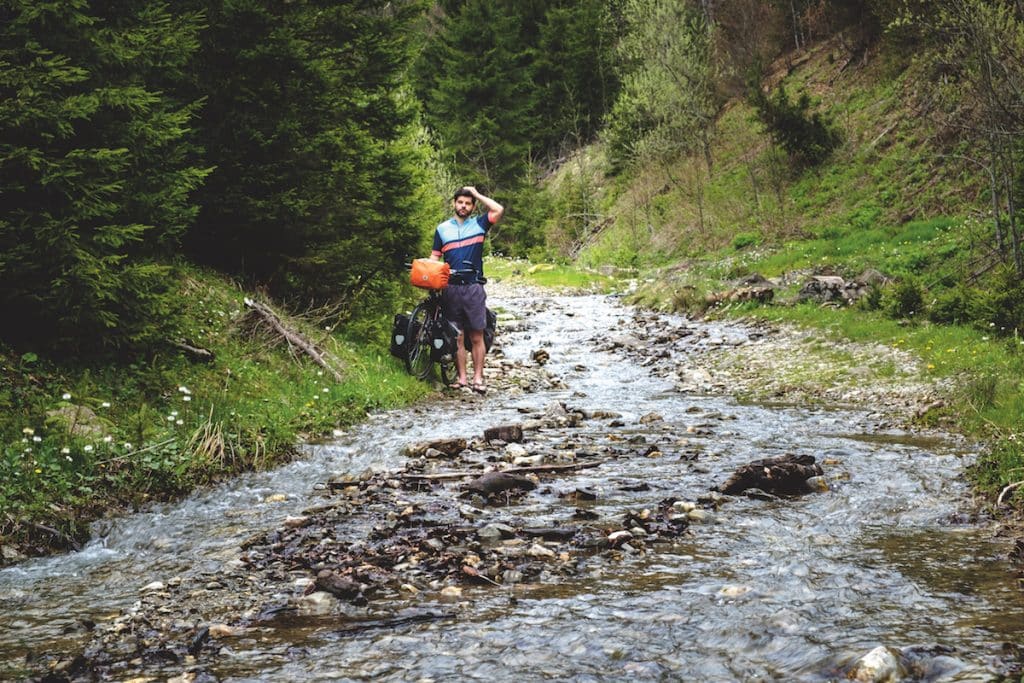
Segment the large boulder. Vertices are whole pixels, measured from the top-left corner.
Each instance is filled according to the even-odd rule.
[[[773,494],[790,495],[805,494],[819,489],[807,482],[813,478],[822,476],[823,472],[812,455],[801,455],[787,454],[782,456],[757,460],[741,467],[723,484],[716,489],[722,493],[735,495],[750,489],[759,489]]]

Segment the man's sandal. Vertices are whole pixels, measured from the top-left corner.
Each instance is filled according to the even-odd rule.
[[[483,395],[486,394],[487,389],[485,383],[473,383],[471,387],[472,391],[475,393]]]

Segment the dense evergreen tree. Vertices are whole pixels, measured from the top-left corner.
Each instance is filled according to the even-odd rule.
[[[563,149],[591,140],[618,87],[615,68],[616,1],[588,0],[573,3],[554,0],[532,0],[528,2],[465,0],[439,3],[440,17],[418,60],[416,84],[428,121],[460,177],[503,194],[512,210],[502,230],[503,247],[516,253],[538,239],[537,226],[520,224],[517,197],[528,199],[530,179],[537,174],[530,167],[559,156]]]
[[[0,316],[4,339],[83,350],[145,343],[161,335],[173,320],[168,268],[154,260],[169,253],[195,213],[189,197],[204,175],[192,159],[187,137],[192,107],[163,94],[160,88],[182,68],[196,48],[197,16],[172,13],[165,2],[154,0],[67,1],[3,0],[0,4]]]
[[[240,275],[284,295],[322,302],[363,286],[376,274],[397,271],[416,249],[417,237],[426,221],[416,200],[418,153],[409,136],[415,112],[412,99],[403,93],[404,68],[408,61],[406,22],[417,6],[380,0],[308,0],[282,3],[275,0],[211,0],[204,3],[209,23],[195,67],[195,94],[206,102],[199,128],[208,163],[215,168],[201,194],[202,212],[187,241],[193,256]]]

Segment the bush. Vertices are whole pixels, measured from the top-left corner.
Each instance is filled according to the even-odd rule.
[[[963,286],[940,293],[928,311],[928,318],[933,322],[941,324],[965,324],[971,321],[972,311],[972,292]]]
[[[732,247],[737,251],[760,244],[761,238],[759,234],[751,232],[742,232],[735,235],[732,241]]]
[[[919,283],[914,278],[905,278],[883,292],[882,299],[882,308],[891,318],[910,318],[922,311],[924,307],[924,298],[923,291]]]
[[[775,143],[781,146],[795,162],[805,165],[816,165],[825,159],[841,143],[841,136],[829,117],[819,112],[809,112],[813,102],[805,91],[795,101],[791,100],[783,85],[770,96],[766,95],[759,86],[754,86],[750,99],[758,120]]]

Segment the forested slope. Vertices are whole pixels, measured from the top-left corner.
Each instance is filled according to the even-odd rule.
[[[425,1],[118,0],[114,2],[0,0],[0,442],[0,534],[58,545],[80,535],[104,494],[123,504],[177,493],[204,481],[286,457],[296,437],[339,429],[370,407],[408,400],[422,393],[379,356],[382,330],[413,294],[403,283],[404,263],[424,253],[453,188],[472,183],[506,205],[506,217],[489,237],[494,252],[592,266],[665,267],[641,295],[647,303],[703,310],[710,294],[754,273],[783,280],[786,273],[835,273],[849,277],[870,266],[887,277],[858,310],[889,320],[948,325],[994,336],[1014,363],[1024,316],[1019,212],[1024,124],[1024,19],[1018,3],[1001,0],[633,0]],[[243,303],[248,296],[273,306],[291,325],[351,367],[327,384],[317,367],[272,344]],[[990,402],[1009,415],[1022,393],[1001,377],[991,382]],[[1013,423],[1002,427],[1009,473],[1020,458]]]

